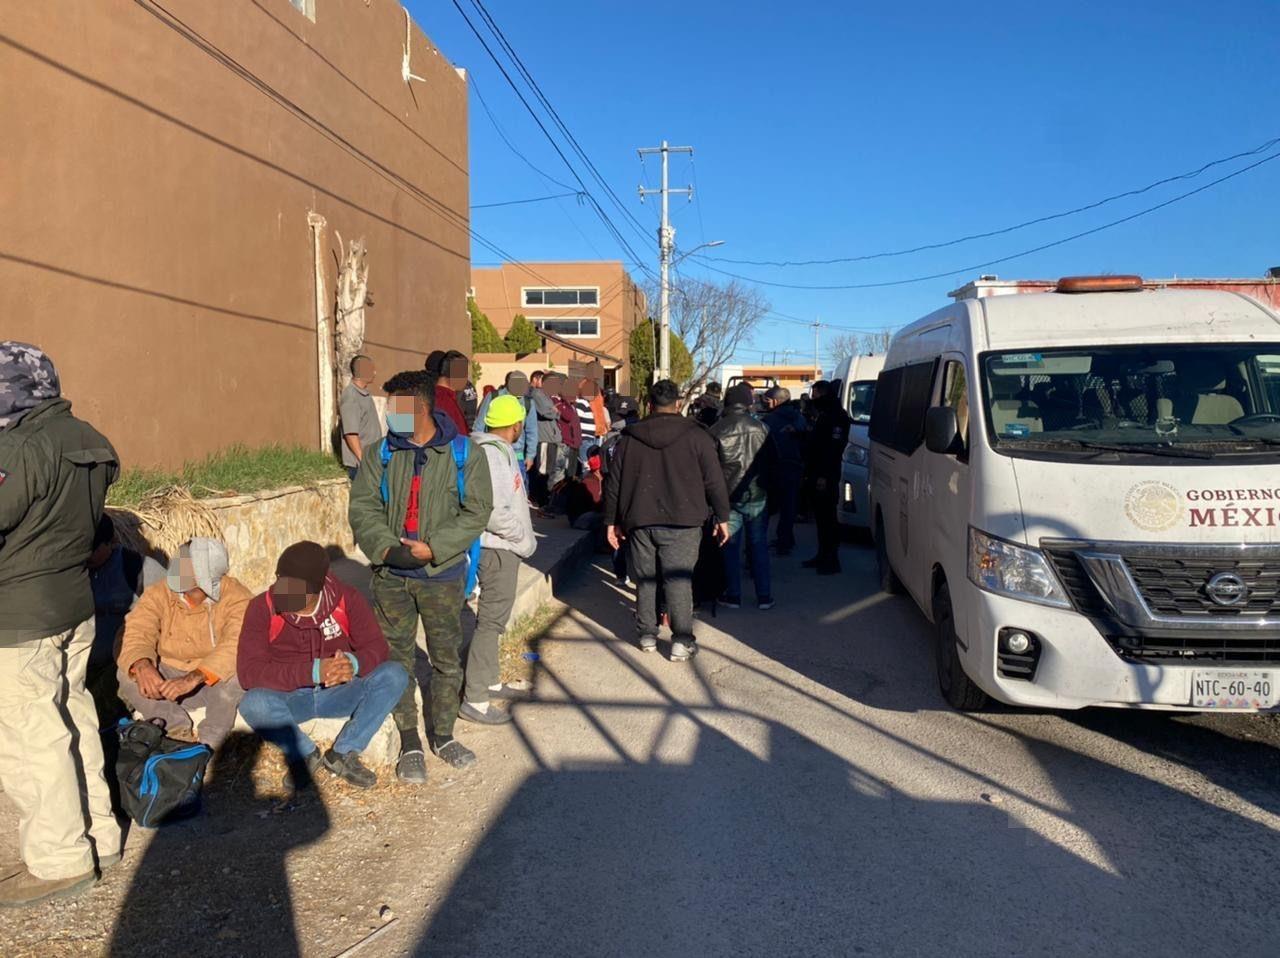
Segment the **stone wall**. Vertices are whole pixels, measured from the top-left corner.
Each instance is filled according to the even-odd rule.
[[[201,500],[201,504],[211,510],[222,529],[230,560],[231,573],[255,593],[264,590],[274,578],[275,561],[287,545],[302,540],[311,540],[328,547],[336,547],[348,555],[356,549],[347,517],[349,484],[345,478],[320,481],[311,487],[293,486],[250,495]]]

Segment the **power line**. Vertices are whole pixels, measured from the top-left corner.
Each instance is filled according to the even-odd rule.
[[[1253,170],[1280,157],[1279,151],[1245,167],[1160,203],[1096,227],[1044,244],[994,259],[927,275],[882,282],[847,284],[795,284],[781,283],[735,273],[704,264],[704,268],[720,274],[765,286],[790,289],[833,291],[893,287],[929,281],[984,269],[1063,245],[1068,243],[1132,221],[1191,197]]]
[[[998,229],[968,235],[945,241],[910,248],[835,258],[788,261],[736,259],[716,256],[699,256],[703,259],[740,265],[794,267],[848,263],[895,257],[945,248],[976,240],[1008,234],[1025,228],[1090,211],[1119,200],[1144,194],[1159,187],[1178,181],[1194,178],[1214,167],[1267,152],[1280,143],[1280,137],[1275,137],[1252,149],[1210,161],[1196,169],[1167,177],[1142,187],[1121,192],[1072,209],[1043,216]]]
[[[497,120],[477,86],[473,75],[468,75],[468,85],[476,96],[494,128],[507,147],[531,169],[545,180],[566,190],[573,190],[573,187],[553,177],[534,164],[531,160],[512,143]]]
[[[569,197],[577,197],[581,200],[585,194],[575,191],[538,197],[483,204],[472,204],[470,208],[474,210],[509,206],[542,202]]]
[[[155,0],[135,0],[136,4],[160,22],[315,130],[335,145],[344,150],[397,189],[415,199],[424,207],[464,231],[475,241],[497,255],[521,265],[549,287],[555,288],[559,286],[518,261],[495,243],[471,228],[468,219],[360,149],[335,130],[328,126],[278,91]]]
[[[493,33],[533,92],[594,178],[611,199],[616,207],[634,226],[647,242],[649,238],[644,225],[637,219],[628,206],[624,204],[601,174],[557,112],[495,20],[485,7],[482,0],[471,0],[472,4]]]
[[[625,238],[592,195],[583,180],[550,133],[482,34],[463,8],[459,0],[451,0],[457,11],[503,76],[578,184],[593,209],[621,247],[627,252],[633,262],[642,269],[647,269]]]

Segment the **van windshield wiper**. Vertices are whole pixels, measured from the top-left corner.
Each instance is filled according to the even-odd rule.
[[[1212,459],[1215,455],[1212,451],[1163,444],[1125,443],[1107,443],[1075,438],[1057,437],[1020,441],[1015,445],[1010,443],[1010,448],[1017,448],[1029,445],[1037,445],[1044,447],[1067,445],[1079,448],[1104,452],[1134,453],[1179,458]]]

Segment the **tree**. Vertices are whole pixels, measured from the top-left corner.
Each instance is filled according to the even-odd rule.
[[[511,327],[504,338],[504,342],[506,351],[520,355],[536,352],[542,348],[542,338],[538,331],[528,319],[522,314],[515,314]]]
[[[506,347],[489,318],[478,307],[474,299],[469,297],[467,301],[467,308],[470,315],[472,336],[472,353],[501,353],[506,351]]]
[[[725,284],[681,277],[670,289],[671,329],[687,346],[692,358],[692,369],[685,386],[690,392],[704,383],[712,372],[720,367],[736,353],[741,345],[750,341],[761,321],[771,308],[771,304],[759,290],[734,280]],[[660,293],[654,285],[646,291],[651,304],[658,302]]]
[[[892,330],[886,328],[873,332],[843,334],[832,338],[827,345],[827,351],[838,362],[851,356],[882,354],[886,353],[893,334]]]
[[[652,381],[656,363],[655,348],[657,344],[656,323],[652,320],[648,320],[635,327],[630,336],[630,378],[632,391],[642,395]],[[688,384],[693,376],[695,364],[685,343],[671,330],[669,336],[672,380],[680,384]]]

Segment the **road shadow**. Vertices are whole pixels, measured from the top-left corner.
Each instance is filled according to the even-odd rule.
[[[184,955],[255,956],[300,956],[286,858],[293,852],[316,842],[329,830],[330,818],[321,797],[313,790],[293,802],[258,793],[251,773],[263,745],[258,737],[235,732],[215,757],[201,815],[157,828],[137,865],[105,954],[117,958]]]
[[[1101,865],[1086,860],[1060,837],[1052,841],[1021,825],[1010,812],[986,801],[912,796],[786,725],[715,705],[689,708],[668,700],[653,718],[653,756],[677,725],[696,725],[697,747],[685,760],[636,760],[619,747],[616,761],[541,768],[517,790],[458,877],[416,946],[416,955],[721,955],[829,954],[1006,956],[1011,955],[1132,955],[1251,947],[1280,933],[1280,921],[1267,890],[1259,887],[1238,910],[1205,908],[1197,887],[1212,877],[1182,843],[1164,840],[1165,822],[1190,818],[1242,853],[1241,874],[1266,874],[1275,835],[1264,827],[1085,756],[1073,756],[1075,775],[1100,783],[1098,794],[1118,824],[1114,798],[1128,794],[1159,801],[1168,818],[1131,821],[1128,837],[1104,846]],[[570,704],[590,722],[614,710],[636,711],[636,702],[570,696]],[[717,728],[735,716],[757,723],[752,752]],[[1089,821],[1099,807],[1073,807],[1065,822]],[[516,722],[533,723],[539,706],[523,706]]]

